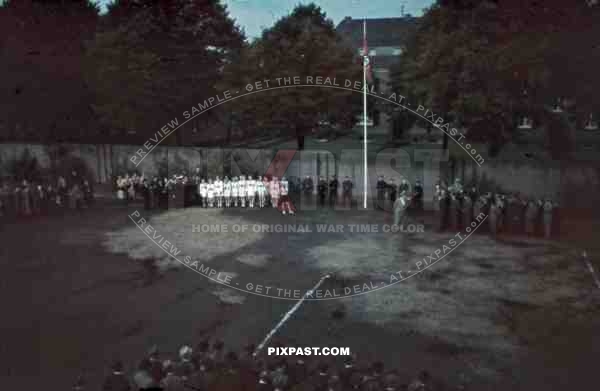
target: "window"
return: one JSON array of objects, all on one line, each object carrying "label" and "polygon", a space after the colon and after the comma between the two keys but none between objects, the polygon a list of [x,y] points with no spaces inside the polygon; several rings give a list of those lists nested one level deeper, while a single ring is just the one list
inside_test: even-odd
[{"label": "window", "polygon": [[392,54],[392,55],[397,56],[402,54],[402,49],[393,49]]},{"label": "window", "polygon": [[533,124],[531,119],[527,117],[523,117],[518,126],[519,129],[532,129],[532,126]]},{"label": "window", "polygon": [[369,56],[376,56],[376,50],[372,49],[370,50],[369,51]]}]

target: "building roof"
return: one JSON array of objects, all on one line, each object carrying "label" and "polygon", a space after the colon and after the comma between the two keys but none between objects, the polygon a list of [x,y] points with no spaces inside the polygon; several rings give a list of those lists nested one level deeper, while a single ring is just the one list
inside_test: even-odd
[{"label": "building roof", "polygon": [[[407,16],[403,17],[381,18],[366,19],[367,39],[369,47],[398,47],[406,44],[411,35],[416,31],[420,18]],[[354,47],[362,47],[363,41],[363,19],[353,19],[347,16],[339,24],[336,29],[343,37],[347,38],[350,44]]]}]

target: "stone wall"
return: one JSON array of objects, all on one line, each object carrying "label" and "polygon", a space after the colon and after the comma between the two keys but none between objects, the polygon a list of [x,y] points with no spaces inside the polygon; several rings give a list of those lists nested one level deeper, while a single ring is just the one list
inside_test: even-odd
[{"label": "stone wall", "polygon": [[[263,175],[276,155],[274,150],[217,149],[158,146],[136,166],[132,158],[140,147],[132,145],[89,145],[69,144],[60,146],[28,144],[0,144],[0,176],[10,176],[11,162],[21,157],[26,152],[35,157],[47,176],[52,177],[69,168],[67,163],[84,165],[89,175],[95,183],[107,183],[113,175],[122,175],[135,172],[148,176],[177,174],[185,172],[191,176],[198,168],[203,176],[228,175]],[[480,166],[469,159],[450,165],[449,178],[462,177],[465,184],[475,182],[506,191],[519,191],[525,194],[538,197],[550,196],[564,201],[566,197],[593,198],[600,186],[600,172],[595,163],[574,163],[567,165],[554,164],[550,162],[523,162],[487,160]],[[337,175],[342,180],[346,175],[354,179],[356,192],[362,193],[364,163],[361,149],[343,151],[338,158],[326,151],[305,151],[295,154],[286,171],[286,175],[302,177],[309,175],[315,177]],[[412,182],[418,177],[424,182],[426,200],[431,198],[434,182],[446,171],[444,166],[426,168],[422,163],[415,163],[414,157],[401,150],[383,150],[369,166],[369,190],[372,195],[378,175],[395,178],[397,184],[402,176]]]}]

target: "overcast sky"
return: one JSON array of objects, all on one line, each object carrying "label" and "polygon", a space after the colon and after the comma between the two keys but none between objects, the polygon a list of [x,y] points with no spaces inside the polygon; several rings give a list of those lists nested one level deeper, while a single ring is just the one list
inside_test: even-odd
[{"label": "overcast sky", "polygon": [[[326,0],[319,1],[312,1],[319,5],[329,18],[333,19],[336,26],[344,17],[363,18],[400,17],[403,3],[405,12],[417,16],[421,15],[423,9],[433,3],[433,0]],[[222,0],[228,7],[230,14],[245,31],[247,36],[251,38],[259,36],[262,28],[270,26],[279,18],[287,14],[299,3],[306,3],[310,1],[288,0]],[[104,7],[111,0],[99,0],[100,4]]]}]

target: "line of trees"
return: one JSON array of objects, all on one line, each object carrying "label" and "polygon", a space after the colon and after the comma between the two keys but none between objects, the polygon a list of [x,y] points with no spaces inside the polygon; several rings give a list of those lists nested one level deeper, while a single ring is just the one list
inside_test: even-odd
[{"label": "line of trees", "polygon": [[[414,38],[409,42],[401,63],[392,71],[394,88],[405,93],[413,101],[417,101],[469,131],[469,140],[479,140],[487,143],[492,153],[498,152],[501,146],[512,139],[519,120],[523,115],[532,118],[537,125],[545,128],[555,157],[562,157],[562,152],[568,152],[573,126],[580,126],[593,113],[599,113],[598,103],[600,87],[600,8],[585,1],[529,0],[439,0],[424,13]],[[561,98],[570,112],[576,114],[576,123],[547,112]],[[445,134],[444,148],[448,141]]]},{"label": "line of trees", "polygon": [[[276,77],[323,75],[360,80],[360,64],[353,49],[348,47],[336,33],[333,23],[315,4],[300,5],[251,43],[246,40],[244,32],[230,16],[225,5],[218,0],[115,0],[109,6],[106,14],[101,15],[96,4],[87,0],[7,0],[0,8],[0,20],[3,54],[0,82],[4,95],[1,103],[0,128],[3,140],[143,143],[166,123],[194,105],[227,89],[243,88],[245,84]],[[322,119],[347,127],[353,123],[359,97],[346,91],[301,88],[273,91],[238,100],[207,112],[177,131],[168,141],[177,144],[188,143],[188,133],[225,133],[224,143],[231,141],[232,131],[237,129],[242,138],[281,133],[295,136],[302,147],[304,138]]]},{"label": "line of trees", "polygon": [[[102,16],[96,3],[86,0],[6,0],[0,7],[0,91],[0,137],[4,140],[95,142],[102,143],[143,143],[159,129],[192,106],[226,90],[242,92],[247,84],[282,77],[326,76],[362,81],[362,67],[355,48],[349,47],[325,13],[315,4],[298,5],[292,12],[277,21],[250,43],[220,0],[114,0]],[[597,110],[600,83],[600,8],[585,1],[531,0],[437,0],[425,13],[398,66],[392,72],[393,89],[469,131],[469,140],[487,142],[493,152],[512,139],[519,117],[528,116],[547,130],[551,148],[558,158],[572,140],[573,120],[548,113],[548,107],[561,97],[580,123]],[[289,88],[266,91],[226,103],[192,120],[170,137],[168,143],[187,144],[191,133],[216,137],[223,142],[281,135],[295,137],[301,149],[304,144],[304,137],[324,122],[340,129],[350,129],[361,111],[361,94],[330,88]]]}]

